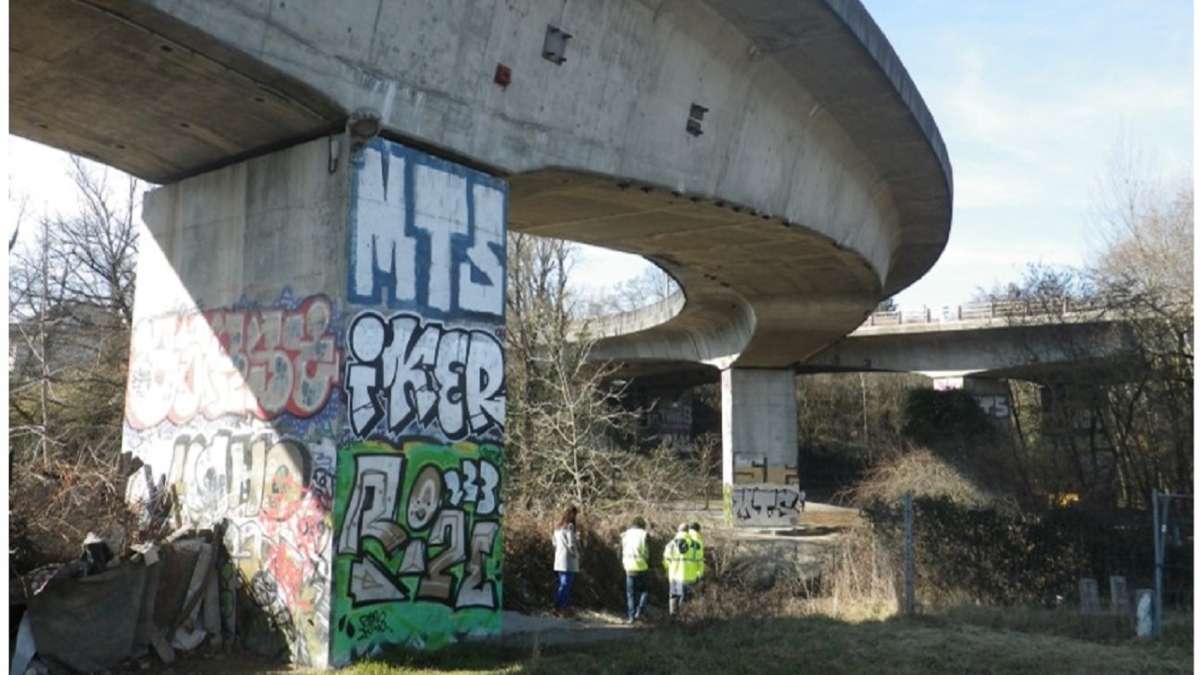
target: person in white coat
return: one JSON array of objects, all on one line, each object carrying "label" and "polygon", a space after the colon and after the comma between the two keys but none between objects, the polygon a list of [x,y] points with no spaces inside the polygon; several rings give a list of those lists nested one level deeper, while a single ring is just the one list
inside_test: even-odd
[{"label": "person in white coat", "polygon": [[553,534],[553,541],[555,550],[554,569],[557,579],[555,598],[555,606],[557,611],[568,611],[571,605],[570,596],[574,579],[579,570],[578,540],[576,526],[577,510],[575,506],[569,506],[561,517]]}]

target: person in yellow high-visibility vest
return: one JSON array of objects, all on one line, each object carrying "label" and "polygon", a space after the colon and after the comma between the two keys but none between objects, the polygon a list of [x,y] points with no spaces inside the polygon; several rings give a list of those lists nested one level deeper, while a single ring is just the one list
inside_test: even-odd
[{"label": "person in yellow high-visibility vest", "polygon": [[631,624],[642,616],[648,601],[647,579],[649,567],[649,555],[647,541],[646,521],[640,516],[633,518],[631,527],[621,534],[622,560],[626,575],[627,621]]},{"label": "person in yellow high-visibility vest", "polygon": [[701,527],[699,523],[694,521],[689,525],[688,534],[691,541],[691,558],[694,568],[694,579],[691,583],[695,584],[703,581],[705,570],[705,551],[704,542],[701,532]]},{"label": "person in yellow high-visibility vest", "polygon": [[687,531],[687,523],[679,524],[676,536],[666,544],[663,554],[663,564],[667,571],[669,586],[669,614],[675,614],[686,600],[688,591],[688,577],[691,565],[689,564],[690,542]]}]

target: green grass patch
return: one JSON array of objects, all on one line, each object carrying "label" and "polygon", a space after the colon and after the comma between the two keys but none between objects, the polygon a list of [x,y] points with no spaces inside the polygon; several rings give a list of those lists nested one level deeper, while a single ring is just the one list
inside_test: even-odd
[{"label": "green grass patch", "polygon": [[824,674],[853,673],[1063,673],[1191,673],[1191,644],[1184,647],[1169,643],[1141,643],[1128,639],[1120,642],[1114,633],[1108,642],[1076,637],[1062,617],[1038,622],[1026,615],[1026,631],[989,617],[995,624],[987,626],[982,614],[960,617],[945,615],[852,624],[822,617],[788,617],[707,622],[696,626],[673,626],[643,631],[631,639],[585,646],[514,651],[471,644],[437,653],[355,665],[348,672],[364,675],[390,675],[396,673],[606,673],[731,673],[820,672]]}]

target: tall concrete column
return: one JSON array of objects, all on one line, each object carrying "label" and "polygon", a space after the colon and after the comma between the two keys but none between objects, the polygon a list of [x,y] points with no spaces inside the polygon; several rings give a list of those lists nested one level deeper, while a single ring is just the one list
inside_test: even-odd
[{"label": "tall concrete column", "polygon": [[785,527],[794,524],[799,508],[798,441],[796,411],[795,374],[792,369],[756,369],[730,368],[721,372],[722,401],[723,479],[729,518],[738,526]]},{"label": "tall concrete column", "polygon": [[130,482],[131,496],[175,488],[183,522],[199,528],[224,522],[233,565],[222,577],[237,575],[288,642],[294,660],[319,667],[340,665],[390,644],[430,649],[460,638],[493,634],[500,630],[504,375],[503,353],[506,185],[495,178],[378,138],[351,158],[344,138],[335,136],[303,144],[160,188],[146,198],[123,445],[151,468]]}]

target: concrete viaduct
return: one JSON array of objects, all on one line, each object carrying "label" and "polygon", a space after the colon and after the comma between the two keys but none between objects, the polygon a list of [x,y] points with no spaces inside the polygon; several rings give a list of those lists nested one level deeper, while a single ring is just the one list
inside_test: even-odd
[{"label": "concrete viaduct", "polygon": [[[937,316],[931,310],[876,312],[847,336],[793,367],[797,375],[836,372],[911,372],[931,377],[936,388],[964,388],[974,394],[984,408],[998,417],[1008,417],[1008,387],[1001,380],[1016,379],[1051,385],[1066,379],[1080,382],[1079,369],[1086,368],[1091,382],[1122,381],[1130,376],[1125,357],[1135,345],[1122,316],[1099,304],[1060,303],[1051,308],[1017,302],[983,302],[944,308]],[[576,333],[587,332],[598,339],[591,357],[599,362],[611,358],[609,335],[626,335],[667,320],[684,305],[682,294],[677,294],[662,302],[640,309],[580,323]],[[617,376],[634,378],[637,386],[652,392],[670,392],[692,385],[717,381],[721,376],[716,368],[700,364],[634,363],[617,370]]]},{"label": "concrete viaduct", "polygon": [[[186,518],[198,527],[224,519],[237,565],[280,621],[296,661],[339,665],[393,643],[424,648],[499,631],[502,590],[499,494],[503,479],[503,299],[505,228],[642,254],[675,276],[686,298],[666,322],[603,342],[602,353],[633,363],[703,364],[721,371],[725,423],[725,478],[733,500],[765,520],[786,520],[796,440],[793,368],[856,329],[880,300],[909,286],[933,265],[948,239],[952,201],[951,165],[933,119],[888,41],[857,0],[659,0],[565,3],[558,0],[328,3],[320,0],[13,0],[10,6],[10,120],[13,133],[106,163],[163,186],[146,197],[127,403],[125,447],[154,469],[145,491],[170,482],[179,489]],[[762,478],[741,486],[746,471]]]},{"label": "concrete viaduct", "polygon": [[1133,347],[1132,339],[1122,327],[1122,320],[1106,308],[1097,306],[1066,307],[1051,314],[1018,302],[978,303],[949,308],[945,317],[934,317],[928,311],[907,316],[899,312],[876,313],[847,337],[796,366],[798,372],[884,371],[921,373],[935,379],[968,376],[1051,381],[1063,369],[1073,369],[1090,363],[1118,367],[1121,355]]}]

